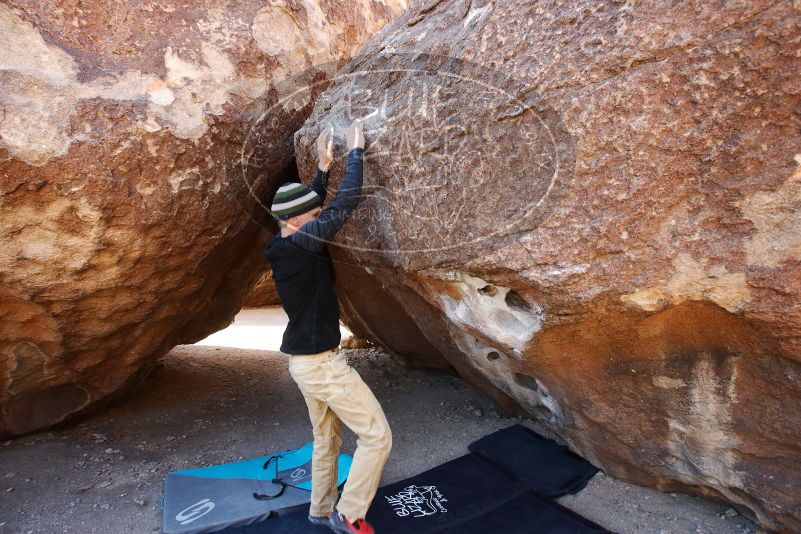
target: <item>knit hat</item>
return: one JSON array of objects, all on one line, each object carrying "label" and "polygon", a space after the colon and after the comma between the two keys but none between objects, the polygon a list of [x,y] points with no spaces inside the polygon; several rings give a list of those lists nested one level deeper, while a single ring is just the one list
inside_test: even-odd
[{"label": "knit hat", "polygon": [[322,205],[323,201],[321,197],[314,191],[305,185],[297,182],[287,182],[280,186],[274,197],[271,209],[273,215],[279,219],[286,220],[292,217],[309,211],[318,206]]}]

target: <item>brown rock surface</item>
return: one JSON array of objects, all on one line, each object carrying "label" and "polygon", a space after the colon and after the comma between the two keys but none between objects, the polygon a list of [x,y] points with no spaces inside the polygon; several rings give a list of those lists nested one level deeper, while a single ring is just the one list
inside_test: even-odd
[{"label": "brown rock surface", "polygon": [[244,307],[251,308],[279,305],[281,304],[272,276],[272,272],[269,268],[260,274],[255,283],[248,293],[244,303]]},{"label": "brown rock surface", "polygon": [[[0,5],[0,340],[0,436],[24,433],[71,419],[125,393],[145,376],[156,360],[176,344],[192,342],[228,324],[243,303],[247,289],[265,264],[259,253],[272,225],[262,205],[292,168],[292,133],[301,125],[328,76],[371,35],[405,7],[405,0],[350,2],[327,0],[231,2],[204,0],[189,3],[172,0],[62,2],[8,0]],[[299,84],[312,87],[291,96]]]},{"label": "brown rock surface", "polygon": [[[727,500],[773,530],[801,531],[801,154],[801,6],[796,2],[614,2],[434,1],[418,4],[375,36],[315,104],[315,110],[295,139],[299,169],[306,175],[314,168],[314,138],[325,123],[344,127],[355,117],[371,117],[366,123],[365,198],[332,247],[348,325],[356,333],[421,363],[446,361],[497,399],[512,400],[547,423],[578,452],[613,476],[666,490],[685,490]],[[409,321],[420,336],[404,336]]]}]

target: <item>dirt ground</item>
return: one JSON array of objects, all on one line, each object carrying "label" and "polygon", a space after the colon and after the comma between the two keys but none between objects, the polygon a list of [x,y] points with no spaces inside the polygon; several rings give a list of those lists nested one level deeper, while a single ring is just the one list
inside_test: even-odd
[{"label": "dirt ground", "polygon": [[[283,330],[280,308],[243,312],[234,326],[199,345],[182,345],[164,357],[147,382],[127,400],[70,428],[13,439],[0,444],[0,534],[29,533],[131,534],[160,532],[162,485],[167,472],[261,456],[266,453],[298,447],[312,439],[305,403],[286,369],[285,357],[273,350],[213,346],[231,339],[246,340],[242,345],[250,348],[270,331],[273,339]],[[382,404],[393,431],[393,447],[381,484],[395,482],[466,453],[469,442],[519,421],[537,430],[536,421],[504,417],[496,412],[492,404],[456,377],[404,370],[380,349],[346,349],[348,357]],[[611,530],[623,533],[727,533],[760,532],[754,524],[726,506],[678,493],[667,494],[621,482],[599,472],[580,494],[559,499],[562,504]],[[352,454],[356,438],[347,430],[343,448]]]}]

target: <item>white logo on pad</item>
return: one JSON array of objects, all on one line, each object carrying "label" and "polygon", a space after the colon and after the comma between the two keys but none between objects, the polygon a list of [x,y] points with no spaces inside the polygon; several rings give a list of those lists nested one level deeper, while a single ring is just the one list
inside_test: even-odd
[{"label": "white logo on pad", "polygon": [[410,485],[396,495],[386,497],[388,502],[398,516],[403,517],[409,516],[418,518],[440,513],[447,512],[447,508],[443,503],[447,502],[441,492],[436,489],[436,486],[422,486]]},{"label": "white logo on pad", "polygon": [[204,499],[191,505],[180,512],[176,515],[175,519],[183,525],[187,524],[205,515],[213,509],[216,505],[209,499]]}]

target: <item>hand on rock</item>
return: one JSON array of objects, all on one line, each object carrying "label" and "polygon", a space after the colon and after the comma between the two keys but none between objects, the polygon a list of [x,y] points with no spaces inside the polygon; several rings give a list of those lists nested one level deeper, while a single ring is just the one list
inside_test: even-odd
[{"label": "hand on rock", "polygon": [[333,144],[333,128],[325,128],[319,135],[316,142],[318,154],[318,168],[326,173],[334,159]]},{"label": "hand on rock", "polygon": [[365,144],[365,139],[363,133],[363,125],[361,119],[355,119],[350,127],[346,130],[347,146],[348,150],[355,148],[364,148]]}]

